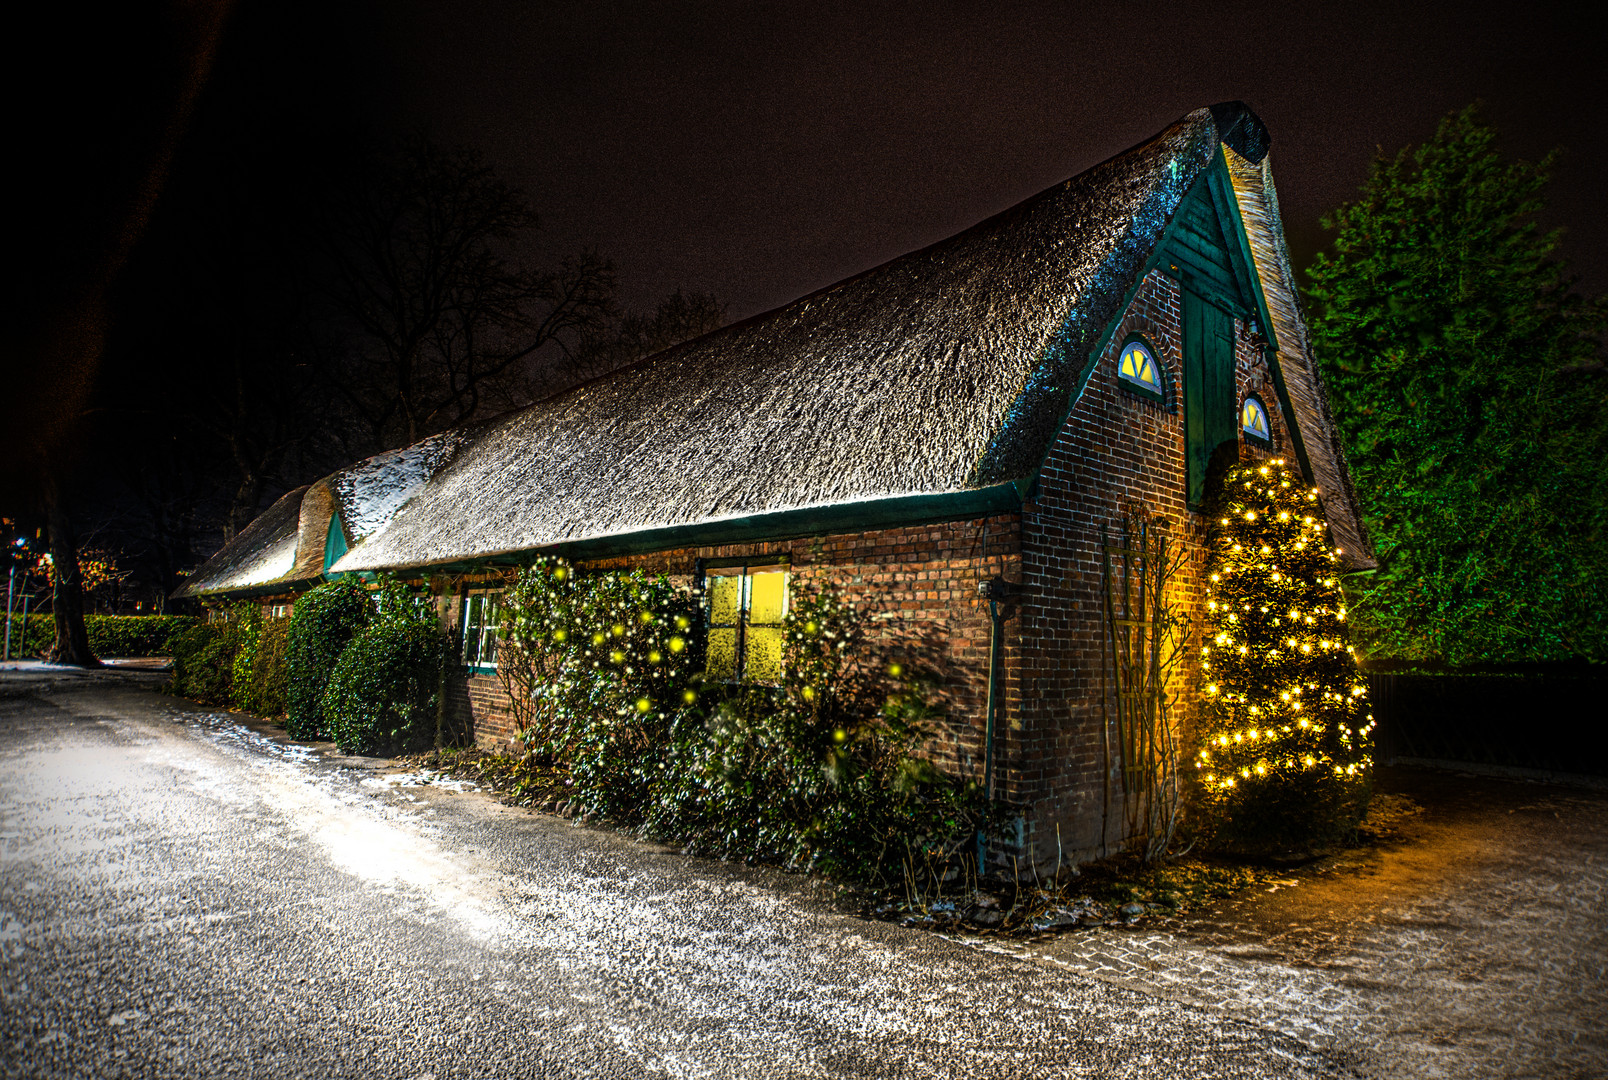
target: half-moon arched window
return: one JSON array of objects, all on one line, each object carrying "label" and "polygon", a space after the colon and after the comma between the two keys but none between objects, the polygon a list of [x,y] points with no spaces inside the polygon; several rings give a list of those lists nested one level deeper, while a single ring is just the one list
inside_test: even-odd
[{"label": "half-moon arched window", "polygon": [[1130,339],[1123,347],[1119,359],[1119,378],[1130,386],[1158,397],[1162,395],[1160,368],[1150,347],[1142,339]]},{"label": "half-moon arched window", "polygon": [[1271,430],[1266,409],[1262,402],[1255,396],[1248,396],[1243,403],[1241,414],[1242,430],[1247,437],[1266,445],[1271,445]]}]

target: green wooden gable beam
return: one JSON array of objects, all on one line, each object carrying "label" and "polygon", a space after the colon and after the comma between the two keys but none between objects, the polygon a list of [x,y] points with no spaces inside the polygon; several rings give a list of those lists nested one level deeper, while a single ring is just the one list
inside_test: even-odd
[{"label": "green wooden gable beam", "polygon": [[1267,341],[1264,351],[1283,413],[1290,430],[1292,443],[1303,475],[1308,484],[1314,483],[1314,476],[1296,415],[1291,405],[1277,354],[1278,346],[1275,329],[1268,310],[1265,294],[1242,220],[1223,152],[1221,148],[1211,170],[1219,178],[1214,181],[1215,198],[1219,201],[1219,212],[1232,228],[1225,230],[1235,243],[1235,264],[1242,267],[1255,305],[1255,311]]},{"label": "green wooden gable beam", "polygon": [[339,574],[331,574],[330,569],[349,549],[348,539],[338,511],[331,515],[326,535],[323,564],[323,573],[326,580],[337,580],[345,575]]},{"label": "green wooden gable beam", "polygon": [[[1090,350],[1060,425],[1067,424],[1100,360],[1148,275],[1156,269],[1176,279],[1183,279],[1172,252],[1178,230],[1184,228],[1185,206],[1192,199],[1207,198],[1220,217],[1225,237],[1232,237],[1231,261],[1236,267],[1236,277],[1247,291],[1241,302],[1256,315],[1268,338],[1266,356],[1283,412],[1289,425],[1297,459],[1309,483],[1313,475],[1276,355],[1277,345],[1260,278],[1255,268],[1222,148],[1185,195],[1151,253],[1125,293],[1123,301]],[[1034,486],[1045,462],[1041,462],[1029,479]]]}]

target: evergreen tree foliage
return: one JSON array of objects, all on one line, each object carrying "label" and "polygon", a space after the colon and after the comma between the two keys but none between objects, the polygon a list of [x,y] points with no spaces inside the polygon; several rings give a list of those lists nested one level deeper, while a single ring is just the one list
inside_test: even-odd
[{"label": "evergreen tree foliage", "polygon": [[1225,474],[1214,507],[1209,540],[1206,625],[1202,651],[1203,707],[1195,765],[1208,827],[1223,846],[1247,849],[1309,849],[1338,839],[1355,827],[1366,807],[1370,787],[1372,719],[1348,638],[1346,605],[1339,586],[1340,569],[1317,493],[1280,459],[1266,464],[1233,466]]},{"label": "evergreen tree foliage", "polygon": [[1431,141],[1376,162],[1359,198],[1324,219],[1335,240],[1309,270],[1313,340],[1347,452],[1361,512],[1381,566],[1353,581],[1359,640],[1376,656],[1455,664],[1608,658],[1608,501],[1608,387],[1599,353],[1608,305],[1576,294],[1556,251],[1560,234],[1535,227],[1556,155],[1535,163],[1504,160],[1492,130],[1473,107],[1445,118]]}]

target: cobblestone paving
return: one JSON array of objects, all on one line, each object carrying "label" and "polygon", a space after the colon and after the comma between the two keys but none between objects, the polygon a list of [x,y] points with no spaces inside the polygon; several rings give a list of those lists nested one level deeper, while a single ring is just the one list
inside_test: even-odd
[{"label": "cobblestone paving", "polygon": [[1100,929],[1033,943],[976,943],[1183,1002],[1205,1006],[1339,1054],[1366,1076],[1608,1078],[1608,798],[1598,792],[1480,780],[1405,775],[1397,780],[1430,788],[1422,823],[1393,848],[1302,872],[1164,931]]}]

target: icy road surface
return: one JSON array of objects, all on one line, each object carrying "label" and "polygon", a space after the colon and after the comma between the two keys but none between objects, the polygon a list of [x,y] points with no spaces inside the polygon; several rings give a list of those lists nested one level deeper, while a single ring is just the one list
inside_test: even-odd
[{"label": "icy road surface", "polygon": [[501,806],[489,797],[368,759],[329,759],[145,690],[94,684],[0,698],[0,1068],[9,1076],[740,1077],[1303,1077],[1349,1075],[1356,1065],[1261,1027],[1063,971],[836,912],[801,878],[695,860],[606,832]]}]

